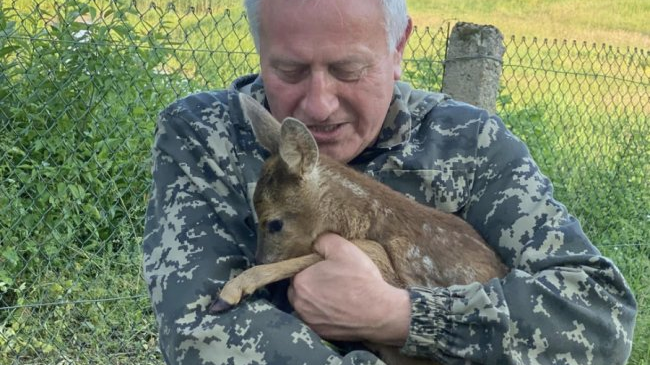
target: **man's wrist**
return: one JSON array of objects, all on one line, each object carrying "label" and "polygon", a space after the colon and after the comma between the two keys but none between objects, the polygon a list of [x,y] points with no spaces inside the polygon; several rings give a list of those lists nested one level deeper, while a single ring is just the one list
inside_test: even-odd
[{"label": "man's wrist", "polygon": [[406,289],[402,289],[387,285],[386,292],[384,298],[386,299],[379,309],[379,319],[376,326],[372,326],[370,330],[372,331],[367,338],[372,341],[399,347],[403,346],[408,336],[409,332],[411,310],[410,295]]}]

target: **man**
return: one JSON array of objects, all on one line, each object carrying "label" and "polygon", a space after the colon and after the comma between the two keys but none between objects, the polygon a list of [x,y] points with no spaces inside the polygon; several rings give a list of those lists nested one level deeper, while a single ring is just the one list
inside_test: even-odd
[{"label": "man", "polygon": [[[237,79],[229,90],[201,93],[176,102],[161,113],[154,149],[153,189],[147,217],[144,245],[144,270],[160,329],[160,345],[168,364],[348,364],[381,363],[372,353],[352,343],[367,340],[400,346],[403,354],[435,359],[443,363],[530,364],[624,364],[630,352],[636,308],[635,301],[618,269],[588,241],[576,220],[552,196],[551,184],[540,172],[523,144],[508,132],[497,117],[439,94],[415,90],[400,82],[402,53],[412,27],[403,1],[377,0],[349,1],[261,0],[245,2],[261,63],[261,77],[249,76]],[[244,119],[236,94],[251,94],[280,120],[289,115],[302,120],[310,129],[323,153],[362,171],[425,204],[460,215],[475,227],[511,269],[504,279],[447,288],[395,288],[382,281],[373,263],[356,247],[333,233],[318,238],[313,247],[327,259],[299,273],[288,286],[279,284],[246,300],[232,311],[216,316],[207,314],[209,304],[225,281],[255,263],[255,222],[251,196],[266,152],[256,143],[249,122]],[[334,345],[321,339],[344,342]]]}]

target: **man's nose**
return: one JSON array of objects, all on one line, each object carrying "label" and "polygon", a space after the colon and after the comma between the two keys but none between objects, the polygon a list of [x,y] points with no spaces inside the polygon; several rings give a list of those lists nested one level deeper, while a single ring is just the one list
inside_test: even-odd
[{"label": "man's nose", "polygon": [[321,122],[327,120],[330,115],[338,108],[339,102],[336,90],[336,81],[329,75],[325,72],[315,72],[310,77],[305,94],[302,101],[301,106],[306,117],[313,122]]}]

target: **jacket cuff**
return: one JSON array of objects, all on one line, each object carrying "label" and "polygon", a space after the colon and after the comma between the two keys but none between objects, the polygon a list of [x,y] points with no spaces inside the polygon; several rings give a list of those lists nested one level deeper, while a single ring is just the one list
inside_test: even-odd
[{"label": "jacket cuff", "polygon": [[409,287],[408,290],[410,296],[411,306],[411,314],[409,334],[404,345],[400,350],[403,355],[431,358],[435,358],[439,351],[441,337],[443,333],[448,333],[450,324],[446,319],[449,318],[451,306],[451,295],[448,289],[440,287],[436,288]]}]

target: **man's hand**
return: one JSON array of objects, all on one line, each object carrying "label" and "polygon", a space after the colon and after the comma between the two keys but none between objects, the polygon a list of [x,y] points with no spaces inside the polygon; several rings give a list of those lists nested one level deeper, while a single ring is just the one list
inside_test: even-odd
[{"label": "man's hand", "polygon": [[288,298],[302,320],[322,337],[333,340],[345,340],[349,341],[364,340],[398,346],[402,346],[408,334],[410,317],[410,299],[407,291],[392,286],[384,281],[378,269],[366,254],[350,242],[335,234],[324,234],[318,238],[314,245],[314,250],[323,256],[324,260],[309,267],[296,275],[288,291]]}]

